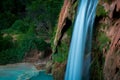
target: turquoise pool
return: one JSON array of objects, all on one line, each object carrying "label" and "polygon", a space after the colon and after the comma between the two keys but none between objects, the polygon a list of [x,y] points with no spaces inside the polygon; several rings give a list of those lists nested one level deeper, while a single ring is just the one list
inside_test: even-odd
[{"label": "turquoise pool", "polygon": [[24,63],[20,63],[18,64],[14,64],[10,65],[0,66],[0,80],[53,80],[53,79],[52,75],[49,75],[44,72],[46,71],[40,71],[35,68],[32,64]]}]

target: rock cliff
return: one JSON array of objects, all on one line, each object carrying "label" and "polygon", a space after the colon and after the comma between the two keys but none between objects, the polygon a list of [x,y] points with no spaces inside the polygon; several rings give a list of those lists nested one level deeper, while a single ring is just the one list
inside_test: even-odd
[{"label": "rock cliff", "polygon": [[[92,54],[91,71],[91,80],[104,80],[102,79],[109,80],[120,80],[120,0],[100,0],[98,5],[96,13],[96,17],[94,29],[93,34],[93,45]],[[54,43],[53,54],[61,54],[64,56],[66,56],[66,52],[68,54],[69,47],[71,36],[72,35],[68,33],[70,28],[71,30],[77,8],[78,0],[64,0],[64,3],[59,16],[57,28],[56,33],[54,40]],[[67,58],[65,58],[63,61],[59,62],[55,62],[53,58],[54,66],[54,67],[52,70],[56,80],[63,80],[64,77],[65,67],[66,62]],[[64,45],[68,45],[67,46],[64,48]],[[61,72],[56,72],[58,71],[63,71]],[[62,59],[58,57],[57,57],[57,58]],[[56,75],[59,74],[59,76]],[[61,48],[62,46],[63,48]],[[67,49],[65,48],[67,47]],[[97,58],[96,56],[97,54]],[[61,57],[63,58],[65,57]],[[71,31],[72,33],[72,30]],[[61,77],[63,78],[60,78]]]}]

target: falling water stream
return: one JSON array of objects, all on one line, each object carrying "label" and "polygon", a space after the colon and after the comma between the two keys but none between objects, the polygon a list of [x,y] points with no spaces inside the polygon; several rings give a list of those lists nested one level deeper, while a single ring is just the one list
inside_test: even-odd
[{"label": "falling water stream", "polygon": [[76,19],[73,32],[70,48],[69,53],[68,59],[66,72],[65,76],[65,80],[89,80],[89,69],[91,57],[90,54],[91,48],[92,32],[93,25],[95,17],[97,2],[98,4],[98,0],[80,0],[79,2],[78,11],[76,17]]},{"label": "falling water stream", "polygon": [[[78,12],[77,14],[75,23],[71,43],[69,54],[67,65],[66,73],[65,76],[65,80],[89,80],[89,69],[91,57],[90,54],[91,49],[92,31],[94,21],[95,17],[96,8],[98,1],[99,0],[80,0],[78,8]],[[0,66],[0,80],[33,80],[53,80],[53,77],[50,75],[46,74],[43,72],[37,70],[33,65],[29,64],[14,64],[16,65],[12,65]]]}]

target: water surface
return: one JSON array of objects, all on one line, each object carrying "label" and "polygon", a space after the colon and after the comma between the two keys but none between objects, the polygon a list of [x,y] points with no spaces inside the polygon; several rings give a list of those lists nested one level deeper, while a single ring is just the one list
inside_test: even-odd
[{"label": "water surface", "polygon": [[1,66],[0,67],[0,80],[53,80],[53,79],[52,75],[49,75],[44,72],[46,71],[40,71],[36,69],[34,65],[27,63],[20,63],[18,64],[12,64]]}]

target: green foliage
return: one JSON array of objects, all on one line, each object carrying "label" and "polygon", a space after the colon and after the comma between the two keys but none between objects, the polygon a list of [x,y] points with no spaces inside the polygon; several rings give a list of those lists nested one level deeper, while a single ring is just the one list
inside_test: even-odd
[{"label": "green foliage", "polygon": [[92,56],[93,60],[92,58],[91,67],[90,66],[91,69],[91,77],[92,75],[91,80],[104,80],[103,71],[105,59],[103,55],[103,48],[105,48],[106,47],[108,42],[109,42],[109,40],[103,32],[99,32],[99,33],[96,38],[97,39],[96,43],[94,40],[93,45],[93,47],[92,52],[93,50]]},{"label": "green foliage", "polygon": [[[54,40],[57,29],[57,27],[54,28],[53,37],[51,40],[51,45],[52,49],[55,53],[53,53],[52,58],[54,62],[58,62],[61,63],[66,61],[68,57],[69,47],[72,34],[73,26],[70,26],[64,34],[64,35],[62,36],[67,35],[66,38],[62,39],[61,38],[60,44],[57,45],[57,48],[54,44]],[[57,52],[55,52],[55,51],[56,51]]]},{"label": "green foliage", "polygon": [[101,0],[110,4],[112,3],[112,0]]},{"label": "green foliage", "polygon": [[98,43],[99,47],[99,51],[100,49],[101,53],[103,49],[107,44],[110,40],[109,39],[105,34],[106,33],[100,33],[98,37],[98,39],[99,45]]},{"label": "green foliage", "polygon": [[27,51],[33,50],[32,49],[36,48],[41,51],[45,50],[48,46],[49,48],[49,44],[47,43],[42,39],[36,37],[35,34],[22,34],[17,37],[18,39],[18,45],[22,47],[25,47],[23,48]]},{"label": "green foliage", "polygon": [[107,29],[109,25],[104,23],[96,22],[96,27],[95,29],[94,27],[95,31],[93,34],[93,38],[94,42],[93,40],[92,55],[91,70],[91,80],[104,80],[104,79],[103,71],[104,67],[105,58],[104,53],[105,55],[109,47],[109,44],[107,44],[111,41],[110,40],[106,35],[104,31],[106,31],[106,29]]},{"label": "green foliage", "polygon": [[[3,64],[14,63],[22,61],[22,60],[24,57],[25,53],[26,53],[32,50],[32,49],[36,49],[35,48],[41,51],[42,51],[49,47],[49,44],[48,44],[43,40],[39,38],[37,38],[34,34],[30,35],[32,34],[20,34],[16,37],[17,39],[18,40],[14,43],[15,44],[10,47],[8,48],[7,49],[6,46],[8,47],[8,45],[10,46],[7,41],[3,40],[5,41],[3,41],[5,45],[5,51],[4,49],[1,49],[0,54],[0,64]],[[11,40],[7,38],[8,39],[4,38],[7,40]],[[12,42],[9,42],[9,44],[10,43]]]},{"label": "green foliage", "polygon": [[50,44],[46,43],[44,40],[40,39],[35,39],[35,43],[38,50],[42,51],[46,50],[46,48],[50,47]]},{"label": "green foliage", "polygon": [[12,0],[1,0],[0,3],[0,11],[3,12],[10,11],[12,13],[17,14],[23,11],[24,10],[25,4],[26,4],[30,1],[28,0],[16,0],[18,1]]},{"label": "green foliage", "polygon": [[[19,61],[21,57],[21,56],[20,53],[21,55],[20,48],[14,48],[16,47],[14,43],[13,44],[13,40],[11,36],[9,35],[8,35],[4,37],[0,37],[0,64],[1,64],[13,63],[14,61],[14,63]],[[2,35],[1,34],[1,36],[2,36]]]},{"label": "green foliage", "polygon": [[[98,51],[95,52],[94,50],[94,53],[95,55],[94,55],[94,59],[92,60],[92,62],[91,62],[91,71],[92,71],[91,74],[92,77],[91,77],[91,80],[104,80],[104,76],[103,76],[103,68],[104,68],[104,65],[103,65],[105,61],[104,61],[105,59],[103,58],[103,56],[101,56],[102,54],[99,54]],[[97,53],[97,54],[96,54]]]},{"label": "green foliage", "polygon": [[1,0],[0,3],[0,29],[5,29],[11,27],[11,26],[14,22],[16,20],[19,18],[23,18],[25,14],[22,13],[25,12],[25,7],[28,2],[29,4],[29,0]]},{"label": "green foliage", "polygon": [[35,33],[35,28],[36,28],[34,23],[30,21],[28,20],[30,19],[23,19],[25,20],[18,19],[20,20],[16,20],[12,25],[10,28],[2,30],[2,31],[0,32],[14,35],[19,34],[24,34],[31,33],[31,34]]},{"label": "green foliage", "polygon": [[54,41],[57,29],[57,25],[56,28],[55,26],[52,34],[51,40],[50,44],[51,42],[51,47],[54,54],[55,50]]},{"label": "green foliage", "polygon": [[27,34],[19,34],[17,37],[17,45],[20,49],[21,47],[23,51],[21,52],[27,52],[32,49],[36,47],[35,46],[33,42],[35,38],[35,37],[34,33],[33,35]]},{"label": "green foliage", "polygon": [[19,49],[6,49],[8,50],[4,50],[0,52],[0,64],[2,64],[15,63],[21,61],[21,57],[22,57],[21,53]]},{"label": "green foliage", "polygon": [[19,32],[23,32],[23,33],[27,32],[29,27],[29,23],[26,22],[22,20],[16,20],[12,25],[11,29],[12,28],[14,30],[18,31]]},{"label": "green foliage", "polygon": [[16,15],[9,12],[4,12],[6,13],[0,13],[0,29],[5,29],[10,27],[14,22],[17,18],[17,16],[14,16]]},{"label": "green foliage", "polygon": [[72,27],[67,30],[67,36],[68,34],[70,38],[71,38],[73,30],[73,26],[70,26]]},{"label": "green foliage", "polygon": [[[10,0],[1,0],[0,5],[0,32],[2,33],[0,36],[0,64],[4,64],[20,62],[24,57],[25,53],[27,53],[33,49],[37,49],[41,51],[43,51],[50,47],[50,43],[46,43],[45,40],[46,39],[50,39],[52,34],[53,28],[55,26],[63,0],[49,0],[45,1],[41,0],[36,0],[32,1],[30,0],[16,0],[18,1]],[[8,36],[3,36],[6,35]]]},{"label": "green foliage", "polygon": [[96,14],[99,18],[100,16],[103,17],[107,16],[107,12],[105,11],[103,6],[99,5],[97,7]]},{"label": "green foliage", "polygon": [[53,53],[52,58],[52,59],[54,62],[58,62],[61,63],[66,61],[68,57],[69,48],[70,42],[70,41],[72,34],[73,26],[70,26],[64,34],[65,35],[67,35],[66,38],[65,38],[59,42],[61,43],[57,45],[57,48],[54,44],[53,45],[55,36],[57,28],[56,26],[54,29],[54,31],[52,35],[53,35],[53,39],[52,37],[51,42],[52,50],[57,52]]},{"label": "green foliage", "polygon": [[[47,49],[47,48],[51,45],[47,43],[42,39],[37,37],[37,35],[35,33],[35,28],[36,28],[33,22],[29,22],[29,19],[26,19],[22,20],[16,20],[14,24],[13,24],[11,28],[4,30],[2,30],[2,33],[8,35],[9,35],[9,38],[8,36],[4,37],[1,37],[3,36],[1,33],[1,35],[0,39],[1,38],[0,42],[2,43],[0,47],[2,47],[0,53],[0,64],[3,64],[14,63],[22,61],[22,60],[24,57],[25,53],[26,53],[32,50],[33,49],[37,49],[41,51],[43,51]],[[16,36],[14,37],[15,39],[14,41],[13,38],[11,36]],[[14,45],[9,45],[12,44]]]},{"label": "green foliage", "polygon": [[0,51],[8,49],[12,47],[13,46],[12,37],[8,35],[3,38],[4,37],[0,36]]},{"label": "green foliage", "polygon": [[58,47],[58,53],[53,54],[52,57],[53,61],[56,62],[62,63],[63,62],[67,60],[68,54],[69,49],[68,44],[64,43],[62,43],[61,46]]},{"label": "green foliage", "polygon": [[[28,5],[27,4],[26,12],[27,10],[27,15],[30,16],[30,19],[33,20],[36,25],[38,29],[43,29],[38,31],[40,32],[42,32],[37,34],[41,35],[41,33],[43,33],[49,36],[46,37],[51,37],[52,31],[55,25],[58,18],[59,12],[60,11],[63,0],[49,0],[45,1],[39,0],[34,0],[36,1],[32,1],[32,3]],[[45,31],[43,32],[40,31]],[[45,33],[46,32],[48,33]]]}]

